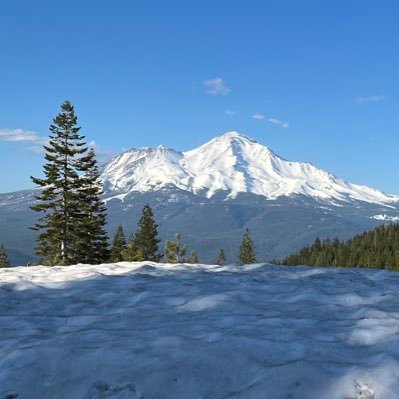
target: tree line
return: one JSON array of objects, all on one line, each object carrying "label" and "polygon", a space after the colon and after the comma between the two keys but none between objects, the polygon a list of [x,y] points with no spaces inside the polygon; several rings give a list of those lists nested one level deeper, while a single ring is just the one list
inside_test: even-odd
[{"label": "tree line", "polygon": [[330,266],[351,267],[384,268],[394,270],[399,270],[399,224],[395,223],[387,225],[382,225],[372,230],[361,233],[346,241],[341,241],[337,238],[332,240],[328,239],[322,241],[317,237],[312,245],[304,246],[302,249],[275,263],[286,265]]},{"label": "tree line", "polygon": [[[143,209],[136,232],[127,239],[121,225],[117,229],[110,249],[108,243],[108,237],[105,230],[106,220],[106,207],[101,199],[102,191],[99,168],[94,149],[88,146],[84,136],[80,134],[80,129],[73,105],[67,100],[61,106],[61,111],[54,119],[49,128],[50,132],[48,144],[44,145],[45,163],[43,168],[44,178],[31,177],[32,182],[42,190],[35,196],[36,202],[30,208],[39,214],[39,221],[30,228],[38,232],[35,251],[42,265],[68,265],[80,263],[97,264],[107,262],[132,261],[149,261],[158,262],[163,260],[169,263],[198,263],[197,251],[191,250],[188,255],[187,245],[181,243],[181,237],[177,232],[173,240],[166,240],[163,252],[159,252],[158,230],[151,207],[147,204]],[[256,262],[256,253],[254,244],[247,229],[244,233],[240,248],[239,261],[244,264]],[[5,246],[0,245],[0,267],[8,267],[10,264]],[[225,263],[226,257],[223,249],[221,249],[215,262],[221,265]]]}]

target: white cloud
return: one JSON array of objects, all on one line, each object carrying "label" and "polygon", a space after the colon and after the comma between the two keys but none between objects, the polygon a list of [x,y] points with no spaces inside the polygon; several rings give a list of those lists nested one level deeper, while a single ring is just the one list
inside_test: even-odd
[{"label": "white cloud", "polygon": [[0,129],[0,142],[8,142],[25,144],[29,144],[29,146],[24,148],[29,151],[38,154],[43,152],[43,145],[48,143],[48,137],[41,136],[36,133],[32,131],[20,129]]},{"label": "white cloud", "polygon": [[253,119],[260,120],[264,120],[265,117],[263,117],[265,116],[259,113],[254,113],[252,116]]},{"label": "white cloud", "polygon": [[213,78],[215,79],[210,79],[203,81],[203,85],[207,88],[206,89],[207,94],[214,95],[226,95],[230,93],[231,89],[226,85],[225,81],[221,78]]},{"label": "white cloud", "polygon": [[[31,131],[20,129],[0,129],[0,142],[10,142],[17,143],[28,144],[24,149],[36,154],[42,154],[44,151],[43,145],[47,145],[49,141],[48,137],[41,136]],[[96,153],[98,159],[100,163],[106,163],[115,156],[114,152],[101,148],[93,139],[92,141],[88,142],[87,146],[94,149]]]},{"label": "white cloud", "polygon": [[0,129],[0,141],[7,142],[18,142],[41,143],[45,143],[47,140],[47,138],[40,136],[34,132],[26,130],[20,129]]},{"label": "white cloud", "polygon": [[100,165],[104,164],[108,162],[113,158],[114,158],[116,154],[112,151],[108,150],[105,150],[101,147],[93,140],[87,143],[88,147],[93,149],[95,152],[97,158]]},{"label": "white cloud", "polygon": [[30,146],[26,148],[29,151],[36,154],[40,154],[44,153],[44,150],[43,145],[32,145],[34,146]]},{"label": "white cloud", "polygon": [[226,111],[225,109],[225,114],[231,116],[235,115],[236,113],[236,111],[228,109]]},{"label": "white cloud", "polygon": [[284,121],[274,118],[269,118],[268,121],[273,124],[278,125],[284,128],[288,128],[290,126],[288,122]]},{"label": "white cloud", "polygon": [[385,100],[385,95],[372,95],[370,96],[359,96],[356,98],[356,102],[360,103],[375,102],[379,102]]}]

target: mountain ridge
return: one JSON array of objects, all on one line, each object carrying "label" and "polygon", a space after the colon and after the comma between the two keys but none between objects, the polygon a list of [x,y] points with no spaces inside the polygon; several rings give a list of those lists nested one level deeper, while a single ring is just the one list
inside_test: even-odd
[{"label": "mountain ridge", "polygon": [[[176,232],[180,233],[184,242],[197,251],[202,262],[213,262],[222,247],[229,262],[235,262],[243,231],[248,227],[254,239],[259,260],[282,258],[312,242],[318,234],[319,238],[337,237],[345,239],[384,223],[399,220],[399,203],[395,197],[364,186],[353,185],[308,163],[290,162],[278,156],[270,149],[238,133],[231,133],[216,138],[193,150],[181,152],[163,146],[129,150],[116,157],[106,165],[103,199],[107,207],[107,233],[112,237],[118,225],[122,224],[128,234],[133,233],[144,205],[150,204],[155,214],[161,240],[173,238]],[[16,192],[0,194],[0,242],[8,248],[13,264],[25,264],[35,258],[34,252],[35,232],[28,228],[37,222],[37,215],[29,209],[36,201],[37,188]],[[331,190],[325,189],[326,179],[331,185]],[[262,191],[270,196],[262,196]]]},{"label": "mountain ridge", "polygon": [[198,147],[188,151],[180,152],[162,145],[153,148],[149,147],[128,150],[111,160],[103,169],[102,178],[107,194],[125,194],[134,191],[145,192],[173,186],[179,189],[210,198],[220,191],[227,191],[229,198],[233,198],[239,193],[247,192],[262,196],[268,199],[275,199],[281,196],[289,196],[301,194],[332,203],[337,200],[346,202],[353,200],[386,205],[399,202],[399,197],[387,194],[379,190],[363,185],[353,184],[319,168],[308,162],[289,161],[278,155],[271,149],[240,133],[232,131],[217,137]]}]

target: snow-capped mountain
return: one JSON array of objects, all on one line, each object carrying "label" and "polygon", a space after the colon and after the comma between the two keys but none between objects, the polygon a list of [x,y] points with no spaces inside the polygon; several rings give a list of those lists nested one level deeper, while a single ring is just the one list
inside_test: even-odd
[{"label": "snow-capped mountain", "polygon": [[271,199],[299,194],[330,202],[352,200],[380,204],[399,202],[399,197],[387,195],[380,191],[364,186],[349,183],[308,163],[288,161],[278,156],[270,149],[247,137],[236,132],[228,132],[191,151],[180,152],[161,146],[154,148],[131,149],[116,157],[104,167],[102,177],[108,197],[115,193],[123,199],[123,195],[133,191],[146,192],[168,187],[173,187],[209,198],[221,191],[227,191],[229,198],[233,198],[239,193],[251,193]]},{"label": "snow-capped mountain", "polygon": [[[236,132],[228,132],[191,151],[180,152],[161,146],[154,148],[131,149],[116,157],[103,168],[104,197],[107,207],[107,232],[112,237],[118,225],[122,224],[128,235],[134,231],[144,205],[148,203],[153,209],[159,228],[160,238],[164,240],[173,238],[176,232],[180,233],[183,241],[196,250],[201,261],[214,262],[219,251],[223,248],[230,262],[236,261],[243,230],[248,227],[255,240],[259,260],[266,260],[287,255],[314,240],[318,234],[321,238],[347,238],[383,223],[399,221],[399,198],[385,194],[369,187],[351,184],[308,163],[292,162],[285,160],[266,147]],[[34,257],[35,232],[27,228],[37,223],[37,215],[28,208],[35,202],[35,190],[24,190],[19,192],[0,194],[0,242],[8,248],[13,263],[25,263]]]}]

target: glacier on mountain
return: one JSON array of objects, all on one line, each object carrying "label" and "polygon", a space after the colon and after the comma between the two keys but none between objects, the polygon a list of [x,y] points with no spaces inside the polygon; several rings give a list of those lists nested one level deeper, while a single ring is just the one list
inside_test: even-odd
[{"label": "glacier on mountain", "polygon": [[349,183],[308,163],[287,161],[262,144],[236,132],[229,132],[212,140],[197,148],[183,153],[163,146],[152,148],[131,149],[116,157],[105,166],[102,174],[105,190],[109,197],[113,197],[135,191],[142,192],[153,191],[167,187],[173,187],[210,198],[220,191],[227,191],[229,198],[233,198],[239,193],[251,193],[271,199],[298,194],[304,195],[328,202],[353,200],[388,205],[399,201],[399,197],[386,194],[370,187]]}]

